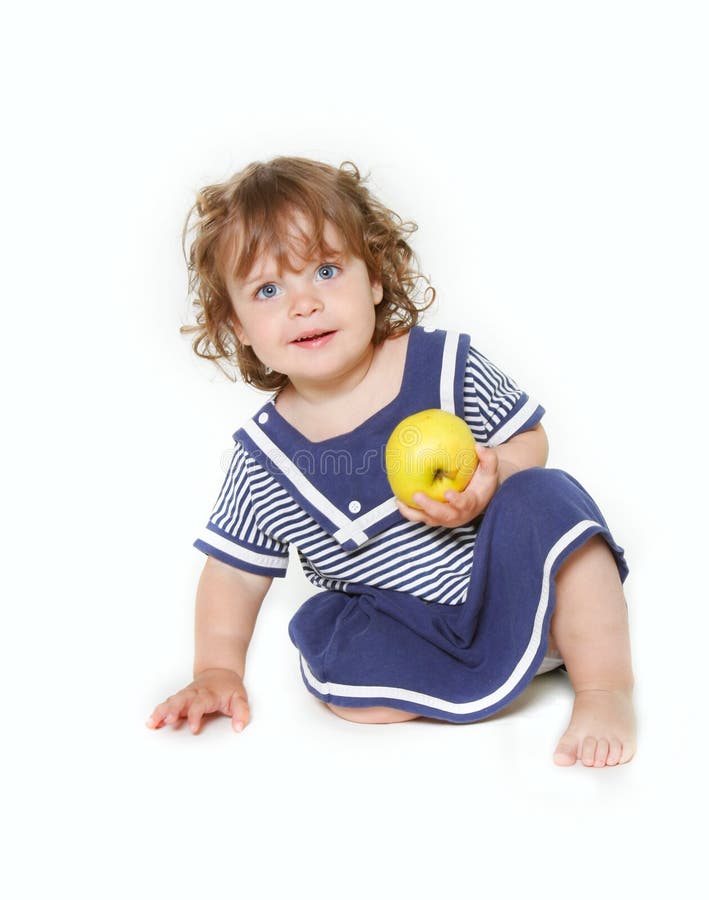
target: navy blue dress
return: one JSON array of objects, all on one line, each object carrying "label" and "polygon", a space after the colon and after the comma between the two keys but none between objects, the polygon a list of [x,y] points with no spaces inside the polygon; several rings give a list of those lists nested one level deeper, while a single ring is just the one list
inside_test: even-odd
[{"label": "navy blue dress", "polygon": [[562,471],[534,468],[513,475],[501,485],[481,518],[452,530],[407,522],[398,511],[384,471],[383,446],[394,427],[405,415],[436,406],[465,417],[477,441],[494,447],[539,423],[545,410],[473,347],[468,336],[416,327],[411,331],[401,389],[397,398],[349,434],[311,443],[280,416],[272,398],[235,435],[235,453],[210,519],[195,546],[229,564],[255,573],[283,577],[291,545],[297,549],[305,574],[321,591],[301,605],[289,623],[289,634],[300,655],[301,674],[306,688],[321,701],[348,707],[388,706],[451,722],[469,722],[489,716],[510,702],[529,684],[544,660],[555,599],[555,575],[567,557],[595,534],[602,534],[613,552],[622,581],[629,569],[595,501],[575,479]]}]

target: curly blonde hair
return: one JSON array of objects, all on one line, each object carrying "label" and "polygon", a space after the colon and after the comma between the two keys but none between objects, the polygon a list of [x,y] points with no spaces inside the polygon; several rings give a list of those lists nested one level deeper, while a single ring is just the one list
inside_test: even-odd
[{"label": "curly blonde hair", "polygon": [[[308,259],[321,252],[324,258],[332,253],[322,234],[328,221],[342,234],[345,252],[364,260],[371,282],[380,281],[384,296],[376,308],[375,345],[389,337],[409,331],[419,320],[421,313],[433,303],[436,293],[428,279],[417,271],[418,259],[406,239],[418,229],[414,222],[406,222],[372,196],[355,164],[346,160],[339,168],[306,158],[281,156],[264,163],[253,162],[225,182],[203,187],[189,212],[183,229],[183,249],[189,272],[189,295],[196,310],[196,325],[182,325],[179,333],[196,335],[191,346],[198,356],[211,360],[234,382],[237,367],[245,382],[264,390],[279,390],[289,382],[285,374],[266,369],[250,347],[239,342],[234,325],[234,313],[223,273],[228,264],[236,279],[243,279],[251,270],[256,258],[265,252],[273,255],[282,269],[287,267],[291,239],[287,230],[295,212],[302,213],[310,227],[310,241],[303,258]],[[423,279],[428,285],[421,298],[416,291],[418,279]],[[195,234],[187,250],[188,234]],[[231,370],[222,365],[222,360],[231,363]]]}]

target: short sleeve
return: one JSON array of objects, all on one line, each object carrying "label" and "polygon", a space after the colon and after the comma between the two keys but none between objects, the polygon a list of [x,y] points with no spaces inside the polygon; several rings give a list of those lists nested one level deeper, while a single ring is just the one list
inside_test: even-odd
[{"label": "short sleeve", "polygon": [[539,423],[545,412],[544,408],[517,386],[514,381],[471,345],[468,351],[464,377],[464,416],[470,427],[476,440],[484,446],[498,446],[518,433],[529,430]]},{"label": "short sleeve", "polygon": [[255,574],[277,577],[285,577],[288,561],[288,545],[265,534],[259,526],[250,490],[248,456],[242,446],[237,442],[230,465],[211,515],[201,535],[192,545],[199,550],[228,564]]}]

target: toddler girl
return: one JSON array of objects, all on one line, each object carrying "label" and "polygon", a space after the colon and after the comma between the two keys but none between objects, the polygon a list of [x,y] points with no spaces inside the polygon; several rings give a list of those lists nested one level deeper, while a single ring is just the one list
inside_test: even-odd
[{"label": "toddler girl", "polygon": [[[557,765],[611,766],[629,761],[634,753],[633,683],[623,582],[629,569],[592,497],[568,473],[545,469],[548,446],[541,420],[545,410],[473,346],[468,335],[421,327],[420,316],[436,294],[430,286],[419,296],[416,257],[406,239],[415,229],[372,197],[353,163],[336,168],[309,159],[283,157],[250,165],[227,182],[202,189],[185,228],[194,219],[189,265],[197,313],[193,350],[202,357],[237,364],[244,380],[272,394],[263,407],[235,433],[235,452],[209,521],[194,545],[208,555],[197,591],[194,682],[156,707],[146,724],[153,729],[186,718],[195,734],[205,713],[223,712],[240,732],[251,717],[244,679],[245,658],[260,606],[273,578],[285,576],[290,544],[296,547],[307,578],[321,590],[298,609],[289,625],[306,689],[338,715],[355,722],[385,723],[425,717],[465,724],[489,716],[514,700],[536,674],[564,664],[576,694],[571,720],[553,755]],[[394,426],[409,414],[438,407],[465,418],[478,444],[479,464],[468,486],[439,502],[417,493],[411,508],[393,498],[383,466],[383,448]]]}]

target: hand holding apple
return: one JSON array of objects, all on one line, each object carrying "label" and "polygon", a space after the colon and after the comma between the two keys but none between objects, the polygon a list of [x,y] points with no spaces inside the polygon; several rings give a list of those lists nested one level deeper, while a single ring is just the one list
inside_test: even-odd
[{"label": "hand holding apple", "polygon": [[398,503],[400,512],[406,519],[434,526],[457,527],[468,523],[483,513],[499,486],[499,462],[496,449],[478,446],[477,451],[479,463],[471,480],[462,492],[451,490],[445,492],[445,502],[433,499],[420,492],[416,492],[413,498],[418,505],[415,507],[404,504],[400,499]]},{"label": "hand holding apple", "polygon": [[[475,441],[467,423],[453,414],[440,409],[427,409],[406,418],[394,429],[386,445],[385,458],[388,478],[395,496],[408,508],[423,510],[440,517],[440,508],[454,502],[454,511],[448,511],[440,524],[449,524],[448,519],[458,518],[471,503],[471,494],[466,495],[466,502],[462,508],[460,498],[479,464]],[[429,507],[425,504],[429,497],[434,506]]]}]

